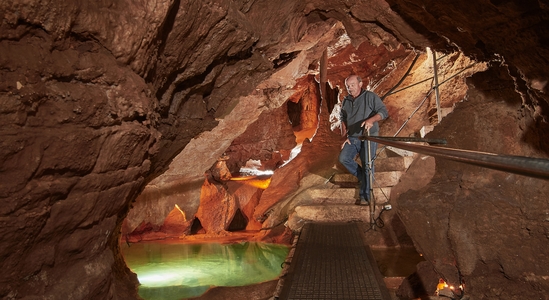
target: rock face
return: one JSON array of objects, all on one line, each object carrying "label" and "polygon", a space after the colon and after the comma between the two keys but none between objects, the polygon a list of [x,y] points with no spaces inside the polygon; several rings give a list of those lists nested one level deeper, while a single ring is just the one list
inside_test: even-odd
[{"label": "rock face", "polygon": [[[129,201],[139,194],[151,165],[150,159],[155,153],[160,134],[155,128],[158,118],[150,91],[144,80],[127,67],[119,66],[112,54],[94,42],[84,42],[69,38],[58,41],[40,29],[16,27],[26,33],[16,41],[4,38],[0,46],[2,54],[2,139],[0,183],[3,202],[2,214],[2,266],[6,272],[1,275],[0,293],[4,299],[19,298],[32,294],[55,298],[63,296],[81,299],[96,296],[101,298],[134,293],[131,285],[115,284],[122,278],[136,279],[127,270],[116,251],[119,237],[117,229],[127,212]],[[88,278],[90,284],[82,285],[81,278]]]},{"label": "rock face", "polygon": [[[175,235],[190,229],[195,215],[233,215],[218,223],[212,218],[201,226],[216,233],[227,229],[237,215],[248,229],[274,226],[285,216],[274,216],[271,207],[306,185],[310,174],[329,177],[340,137],[330,130],[330,111],[347,75],[357,73],[382,96],[396,85],[418,52],[422,55],[402,88],[415,82],[429,67],[428,46],[440,53],[440,67],[467,75],[489,69],[470,78],[465,89],[462,78],[444,83],[443,107],[454,109],[434,130],[430,136],[447,138],[451,147],[525,156],[549,157],[548,95],[547,4],[540,1],[426,1],[422,0],[326,1],[185,1],[3,1],[0,5],[0,194],[0,236],[0,297],[7,299],[33,298],[66,299],[136,299],[137,278],[125,265],[118,248],[120,233],[155,226]],[[548,193],[546,181],[437,159],[431,164],[416,164],[430,171],[419,186],[411,176],[403,179],[392,200],[413,241],[440,276],[453,283],[466,282],[465,292],[473,298],[544,298],[548,291]],[[305,140],[300,157],[275,173],[266,191],[227,183],[222,190],[204,176],[225,152],[234,151],[228,166],[237,166],[254,156],[275,167],[293,145],[286,105],[297,98],[329,102],[310,109],[320,112],[317,140]],[[408,89],[385,99],[392,118],[382,123],[382,134],[393,134],[425,95],[418,89]],[[416,134],[422,125],[436,124],[432,100],[401,134]],[[229,206],[201,205],[213,199],[231,199]],[[312,117],[301,113],[308,105],[299,109],[300,124],[311,125]],[[251,145],[261,131],[268,136],[260,143]],[[313,91],[311,78],[320,83],[320,91]],[[477,69],[468,68],[473,59],[480,64]],[[303,98],[303,80],[310,94]],[[200,197],[202,191],[210,191],[208,199]]]},{"label": "rock face", "polygon": [[[549,257],[543,249],[547,246],[548,216],[547,198],[549,191],[546,180],[528,177],[437,159],[436,170],[429,183],[424,186],[418,183],[417,177],[410,177],[411,182],[403,182],[403,186],[411,183],[414,187],[401,194],[398,199],[399,213],[418,249],[426,259],[432,262],[439,275],[454,286],[458,286],[463,281],[466,287],[465,292],[482,298],[533,299],[541,297],[549,289],[546,267]],[[524,156],[543,156],[539,148],[539,137],[531,134],[533,120],[526,113],[519,96],[509,97],[513,92],[511,85],[507,92],[503,88],[492,90],[493,83],[511,81],[505,67],[493,68],[486,72],[474,75],[469,81],[470,86],[475,86],[475,90],[470,90],[468,99],[457,107],[429,136],[449,136],[449,146],[473,150]],[[463,124],[458,132],[452,121],[461,120]],[[518,136],[523,142],[518,145],[515,141]],[[533,286],[526,290],[524,286]]]}]

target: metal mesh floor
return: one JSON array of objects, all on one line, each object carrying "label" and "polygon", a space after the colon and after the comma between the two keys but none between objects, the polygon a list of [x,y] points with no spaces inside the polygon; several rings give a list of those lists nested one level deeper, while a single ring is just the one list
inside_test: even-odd
[{"label": "metal mesh floor", "polygon": [[383,300],[390,299],[390,296],[368,246],[364,242],[358,223],[307,223],[301,231],[288,273],[282,288],[279,299],[340,299]]}]

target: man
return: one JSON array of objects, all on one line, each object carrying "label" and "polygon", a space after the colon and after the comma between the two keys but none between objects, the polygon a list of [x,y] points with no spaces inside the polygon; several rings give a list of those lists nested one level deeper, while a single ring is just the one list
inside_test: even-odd
[{"label": "man", "polygon": [[[360,136],[367,135],[368,131],[370,135],[377,136],[379,131],[378,121],[388,118],[388,111],[379,96],[372,92],[368,91],[362,89],[363,83],[360,77],[356,75],[351,75],[344,81],[349,94],[345,97],[341,106],[340,120],[347,137],[346,141],[343,143],[339,157],[339,161],[346,167],[349,172],[358,178],[360,185],[359,199],[354,203],[358,205],[368,205],[370,200],[370,177],[368,168],[367,149],[367,141],[363,141],[359,139]],[[370,146],[371,160],[374,157],[377,149],[377,143],[370,142]],[[360,154],[361,163],[364,168],[359,165],[355,160],[356,154]],[[372,175],[373,173],[373,163],[372,165]]]}]

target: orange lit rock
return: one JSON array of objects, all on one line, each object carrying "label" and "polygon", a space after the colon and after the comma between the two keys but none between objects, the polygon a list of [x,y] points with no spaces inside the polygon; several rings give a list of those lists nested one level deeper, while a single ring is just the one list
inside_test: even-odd
[{"label": "orange lit rock", "polygon": [[243,181],[234,181],[228,183],[229,191],[235,198],[239,206],[242,213],[246,218],[248,222],[246,228],[248,230],[257,230],[261,228],[261,224],[253,218],[253,212],[259,201],[263,189],[247,184],[249,182]]},{"label": "orange lit rock", "polygon": [[216,183],[212,183],[209,179],[205,181],[201,191],[200,204],[196,216],[200,221],[206,233],[213,234],[222,233],[226,231],[238,207],[236,202],[233,196],[227,193],[227,192],[223,185]]},{"label": "orange lit rock", "polygon": [[[141,193],[134,203],[132,203],[132,208],[124,220],[121,230],[121,234],[123,238],[127,235],[134,237],[134,234],[143,223],[150,224],[148,230],[150,233],[143,230],[140,232],[136,239],[141,240],[145,235],[149,235],[160,230],[165,226],[166,219],[173,211],[176,206],[181,209],[182,213],[190,219],[195,214],[198,209],[200,196],[200,189],[204,182],[204,177],[200,176],[192,179],[173,176],[161,184],[149,184]],[[168,236],[173,237],[178,237],[187,231],[175,230],[168,234],[164,233],[163,239]],[[180,220],[175,223],[181,223]]]},{"label": "orange lit rock", "polygon": [[166,238],[168,236],[163,232],[159,231],[159,227],[144,221],[136,228],[131,233],[127,233],[122,236],[122,241],[128,243],[132,243],[136,242],[145,241],[158,240]]},{"label": "orange lit rock", "polygon": [[212,177],[218,181],[223,181],[230,180],[232,176],[231,173],[226,164],[226,162],[229,158],[228,156],[224,155],[223,157],[219,158],[212,168],[210,169],[211,171]]},{"label": "orange lit rock", "polygon": [[262,170],[273,170],[282,164],[282,159],[287,159],[289,151],[296,146],[295,137],[291,125],[288,121],[288,109],[286,104],[282,106],[259,115],[257,121],[249,125],[246,131],[234,140],[226,151],[228,157],[230,157],[227,163],[228,168],[234,173],[238,173],[241,167],[245,165],[248,160],[259,160],[262,164]]},{"label": "orange lit rock", "polygon": [[177,237],[182,236],[189,233],[192,221],[187,221],[184,213],[176,204],[174,208],[166,218],[160,230],[167,234],[169,236],[173,236]]}]

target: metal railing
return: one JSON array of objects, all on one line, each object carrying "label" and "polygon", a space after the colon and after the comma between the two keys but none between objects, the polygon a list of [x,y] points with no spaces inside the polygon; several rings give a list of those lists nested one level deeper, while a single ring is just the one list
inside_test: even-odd
[{"label": "metal railing", "polygon": [[411,144],[406,142],[425,142],[430,143],[445,144],[445,140],[439,139],[399,138],[391,137],[361,136],[361,140],[368,140],[382,144],[418,153],[465,163],[512,173],[543,179],[549,179],[549,159],[535,158],[520,156],[503,155],[485,152],[424,145]]}]

